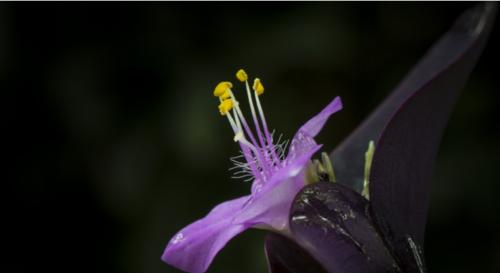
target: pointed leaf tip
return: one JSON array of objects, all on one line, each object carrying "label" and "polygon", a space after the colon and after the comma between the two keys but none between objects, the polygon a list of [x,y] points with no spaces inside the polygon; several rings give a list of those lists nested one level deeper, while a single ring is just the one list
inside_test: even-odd
[{"label": "pointed leaf tip", "polygon": [[374,140],[376,144],[381,136],[382,132],[396,112],[408,99],[418,93],[428,85],[433,85],[437,81],[453,67],[470,59],[472,64],[464,67],[460,73],[456,75],[459,82],[467,78],[475,63],[478,55],[481,51],[492,27],[497,7],[496,3],[488,2],[476,6],[466,11],[455,23],[450,30],[443,35],[390,94],[372,113],[368,118],[339,145],[335,149],[331,154],[339,180],[343,183],[358,191],[362,191],[363,183],[364,154],[369,141]]},{"label": "pointed leaf tip", "polygon": [[424,231],[427,214],[432,166],[439,146],[440,139],[455,103],[478,59],[491,32],[497,8],[497,3],[488,2],[479,4],[464,12],[447,32],[441,37],[383,103],[347,138],[333,151],[332,156],[338,181],[361,193],[363,182],[364,153],[370,140],[374,140],[376,144],[370,175],[370,192],[372,208],[376,213],[375,221],[392,252],[403,266],[402,270],[406,272],[418,272],[419,268],[416,264],[418,253],[423,246]]},{"label": "pointed leaf tip", "polygon": [[[389,99],[391,104],[399,104],[380,132],[373,159],[370,177],[370,192],[372,207],[377,215],[377,223],[382,227],[382,231],[392,247],[391,251],[395,253],[402,264],[408,266],[402,270],[409,273],[415,270],[414,263],[415,257],[407,254],[409,241],[419,249],[423,247],[424,232],[429,202],[430,185],[433,165],[444,129],[454,106],[485,45],[493,24],[497,4],[485,3],[468,10],[459,18],[453,26],[430,51],[428,54],[396,91],[405,93],[405,99],[401,100],[393,95]],[[428,68],[432,73],[419,70]]]}]

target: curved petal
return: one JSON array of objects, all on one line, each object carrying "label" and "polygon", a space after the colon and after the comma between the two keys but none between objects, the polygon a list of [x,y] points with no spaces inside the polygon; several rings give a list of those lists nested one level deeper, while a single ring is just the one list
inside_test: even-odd
[{"label": "curved petal", "polygon": [[251,198],[240,215],[235,218],[235,222],[240,223],[252,223],[278,230],[284,230],[288,229],[288,213],[293,198],[304,185],[304,180],[303,175],[298,175],[303,172],[304,168],[314,153],[315,153],[322,147],[314,141],[313,137],[318,134],[330,116],[342,108],[342,104],[340,98],[336,97],[319,113],[312,118],[302,126],[300,128],[292,140],[289,152],[285,161],[285,166],[276,172],[269,181],[265,182],[259,190],[254,191]]},{"label": "curved petal", "polygon": [[233,224],[233,220],[234,214],[239,212],[244,204],[248,200],[249,196],[245,196],[225,202],[215,207],[208,215],[201,219],[184,228],[171,239],[162,256],[163,261],[182,270],[192,273],[200,273],[205,272],[217,253],[222,249],[228,241],[241,232],[250,227],[244,224]]},{"label": "curved petal", "polygon": [[321,144],[316,146],[289,163],[288,165],[277,171],[271,179],[264,184],[260,191],[255,192],[235,219],[235,223],[249,223],[263,227],[267,227],[279,231],[288,229],[288,217],[290,206],[296,194],[304,185],[303,170],[313,154],[321,148]]},{"label": "curved petal", "polygon": [[317,145],[313,138],[319,133],[326,122],[331,115],[336,112],[342,109],[342,103],[340,97],[336,97],[319,113],[313,117],[303,125],[299,129],[295,135],[291,142],[290,148],[287,157],[286,161],[292,161],[299,157],[303,154],[308,152],[309,150],[314,149]]},{"label": "curved petal", "polygon": [[306,132],[309,136],[314,137],[319,133],[326,122],[331,115],[336,112],[342,109],[342,103],[340,97],[336,97],[319,113],[308,121],[302,126],[300,127],[299,132]]}]

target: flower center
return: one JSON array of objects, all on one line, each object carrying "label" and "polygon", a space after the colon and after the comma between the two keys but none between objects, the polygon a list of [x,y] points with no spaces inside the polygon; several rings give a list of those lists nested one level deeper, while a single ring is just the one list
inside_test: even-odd
[{"label": "flower center", "polygon": [[333,166],[331,162],[330,158],[327,153],[323,152],[321,154],[321,161],[317,159],[310,160],[307,166],[305,174],[305,185],[315,183],[322,181],[336,182]]},{"label": "flower center", "polygon": [[[321,161],[317,159],[310,160],[306,168],[305,175],[305,184],[311,184],[316,183],[321,181],[325,181],[336,182],[333,165],[327,153],[323,152],[321,155]],[[363,188],[360,194],[368,200],[370,199],[369,186],[369,179],[373,157],[375,149],[374,140],[369,140],[368,147],[365,156],[364,175]]]},{"label": "flower center", "polygon": [[283,147],[273,144],[273,137],[268,128],[261,102],[259,97],[264,93],[264,86],[259,78],[255,78],[251,89],[248,80],[248,75],[242,68],[236,72],[236,78],[241,82],[245,84],[248,101],[251,112],[254,128],[252,129],[247,121],[240,108],[239,103],[232,89],[233,87],[232,83],[227,81],[220,82],[215,88],[213,94],[218,97],[220,103],[218,107],[221,115],[226,116],[234,133],[234,141],[239,143],[246,164],[237,163],[237,166],[249,169],[255,178],[264,181],[268,180],[275,171],[283,166],[283,155],[284,151]]}]

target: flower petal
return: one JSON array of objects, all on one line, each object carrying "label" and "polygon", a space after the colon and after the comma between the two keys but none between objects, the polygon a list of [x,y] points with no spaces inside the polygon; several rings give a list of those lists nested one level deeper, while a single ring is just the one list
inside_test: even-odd
[{"label": "flower petal", "polygon": [[205,272],[217,253],[223,248],[228,241],[250,226],[243,224],[233,224],[232,221],[234,215],[239,212],[243,205],[248,200],[249,196],[246,196],[228,201],[218,205],[205,217],[191,224],[183,229],[173,237],[167,246],[162,256],[162,260],[169,264],[187,272],[194,273],[200,273]]},{"label": "flower petal", "polygon": [[322,110],[322,111],[312,118],[301,127],[292,140],[289,152],[285,161],[285,166],[278,170],[269,181],[266,181],[258,191],[254,190],[251,198],[240,215],[234,220],[238,223],[252,223],[278,230],[288,229],[288,214],[291,203],[295,195],[304,185],[304,176],[298,174],[303,174],[303,170],[311,158],[321,147],[314,141],[313,137],[317,135],[331,115],[342,108],[341,98],[337,97]]},{"label": "flower petal", "polygon": [[331,115],[336,112],[342,109],[342,103],[340,97],[336,97],[319,113],[308,121],[302,126],[300,127],[299,132],[301,131],[307,133],[309,136],[314,137],[319,133],[326,122]]},{"label": "flower petal", "polygon": [[326,122],[331,115],[336,112],[342,109],[342,103],[340,98],[336,97],[319,113],[313,117],[302,126],[298,130],[291,142],[290,148],[286,160],[291,161],[312,149],[314,149],[317,145],[313,138],[319,133]]},{"label": "flower petal", "polygon": [[304,179],[303,170],[314,153],[321,148],[321,145],[317,145],[288,164],[276,172],[271,179],[264,184],[260,191],[254,193],[240,213],[235,219],[235,223],[258,225],[262,227],[271,228],[275,230],[283,230],[288,228],[288,218],[290,206],[296,194],[304,185]]}]

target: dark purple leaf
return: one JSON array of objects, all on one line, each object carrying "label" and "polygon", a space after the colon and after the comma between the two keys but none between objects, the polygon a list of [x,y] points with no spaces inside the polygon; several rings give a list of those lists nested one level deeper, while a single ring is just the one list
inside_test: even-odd
[{"label": "dark purple leaf", "polygon": [[397,264],[376,229],[371,217],[369,202],[356,192],[337,183],[321,182],[306,186],[296,197],[291,209],[290,229],[295,240],[323,265],[328,272],[339,273],[397,272],[401,272]]},{"label": "dark purple leaf", "polygon": [[304,250],[294,242],[283,236],[275,233],[271,233],[267,235],[265,243],[265,248],[268,264],[268,271],[272,273],[327,273],[321,266],[309,253]]},{"label": "dark purple leaf", "polygon": [[[348,188],[338,184],[318,183],[305,187],[297,196],[291,209],[290,227],[295,240],[305,249],[330,273],[385,272],[425,273],[425,267],[421,252],[426,214],[428,205],[429,183],[432,165],[444,127],[454,104],[481,52],[490,31],[496,10],[496,3],[485,3],[467,11],[413,69],[394,91],[355,132],[350,135],[332,154],[337,180],[349,186]],[[361,192],[364,168],[364,154],[371,139],[377,143],[370,178],[371,203],[367,201],[349,187]],[[294,272],[285,269],[296,256],[282,245],[279,256],[273,252],[278,248],[268,248],[267,255],[281,261],[270,267],[272,272]]]},{"label": "dark purple leaf", "polygon": [[[389,121],[408,99],[418,93],[422,93],[426,90],[436,90],[438,86],[447,94],[447,105],[453,105],[457,95],[463,86],[474,65],[488,35],[492,24],[496,8],[495,3],[485,3],[467,11],[454,25],[427,53],[423,59],[417,64],[383,103],[347,138],[333,151],[332,156],[336,174],[338,180],[356,190],[361,192],[364,172],[364,154],[368,146],[368,141],[373,140],[377,143]],[[449,109],[443,109],[438,115],[448,117]],[[430,106],[423,105],[424,109],[430,110]]]},{"label": "dark purple leaf", "polygon": [[[486,3],[469,10],[461,16],[451,29],[437,44],[382,107],[371,119],[382,123],[388,114],[390,118],[383,131],[379,127],[373,128],[369,121],[363,125],[363,130],[371,128],[381,134],[376,145],[370,179],[370,192],[372,208],[376,213],[377,221],[385,238],[403,264],[409,266],[414,259],[411,255],[406,255],[411,245],[418,248],[423,246],[424,230],[427,215],[432,168],[442,134],[453,107],[484,46],[493,23],[496,7],[495,3]],[[415,268],[402,268],[407,272],[415,271]]]}]

